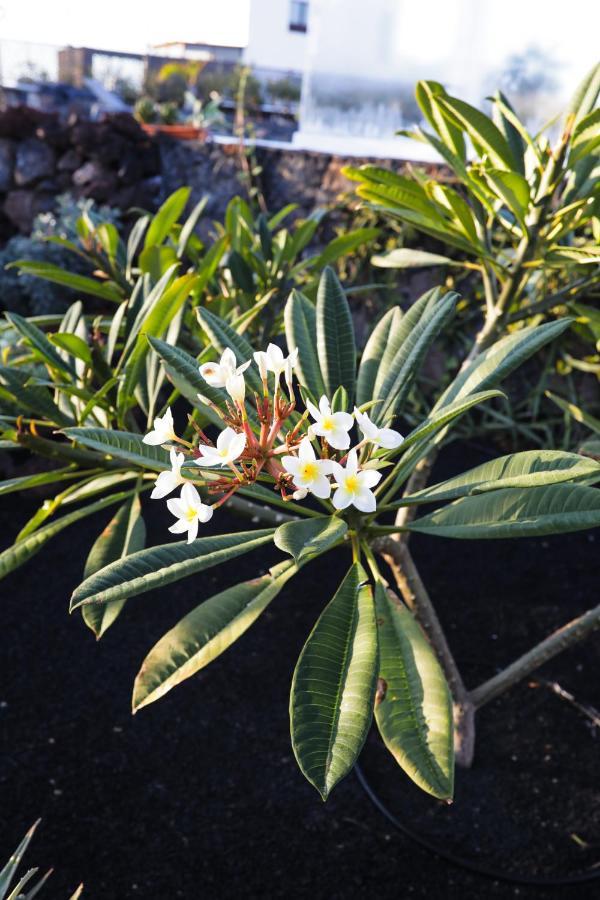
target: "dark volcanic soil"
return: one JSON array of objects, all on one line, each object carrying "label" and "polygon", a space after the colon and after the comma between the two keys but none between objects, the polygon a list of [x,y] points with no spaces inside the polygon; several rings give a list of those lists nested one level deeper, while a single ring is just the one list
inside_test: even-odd
[{"label": "dark volcanic soil", "polygon": [[[25,864],[56,868],[45,897],[65,899],[81,879],[89,900],[176,898],[408,898],[478,900],[482,898],[590,898],[600,896],[600,883],[556,888],[518,886],[486,879],[440,860],[393,829],[372,806],[353,775],[340,784],[325,806],[297,769],[289,743],[287,704],[292,669],[307,633],[342,576],[347,560],[330,556],[325,564],[314,564],[276,600],[250,632],[205,671],[132,719],[129,710],[132,683],[142,659],[157,638],[203,597],[266,568],[271,556],[238,558],[225,576],[218,570],[135,599],[98,645],[77,616],[67,616],[68,597],[80,578],[87,549],[109,517],[109,513],[64,532],[27,565],[4,581],[0,611],[3,645],[0,699],[0,861],[7,857],[30,824],[40,815],[43,819]],[[458,855],[528,875],[581,871],[600,859],[598,734],[587,718],[548,690],[523,684],[479,713],[477,757],[473,772],[459,775],[456,800],[451,810],[421,797],[371,738],[363,755],[364,771],[392,809],[418,831]],[[413,547],[469,686],[487,678],[549,630],[597,602],[599,532],[533,541],[462,542],[415,538]],[[599,706],[598,637],[545,666],[541,674],[571,692],[582,703]],[[1,501],[4,546],[40,500],[15,494]],[[149,543],[168,541],[165,506],[148,503]],[[475,464],[483,457],[449,449],[437,474],[443,477]],[[228,521],[223,513],[214,519],[215,531],[227,531]]]}]

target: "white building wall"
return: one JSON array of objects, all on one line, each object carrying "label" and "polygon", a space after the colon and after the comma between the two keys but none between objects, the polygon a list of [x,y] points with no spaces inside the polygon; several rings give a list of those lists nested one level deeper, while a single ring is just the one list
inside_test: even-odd
[{"label": "white building wall", "polygon": [[251,0],[248,44],[244,52],[244,61],[260,70],[267,69],[302,73],[304,71],[307,45],[307,33],[290,30],[291,0]]}]

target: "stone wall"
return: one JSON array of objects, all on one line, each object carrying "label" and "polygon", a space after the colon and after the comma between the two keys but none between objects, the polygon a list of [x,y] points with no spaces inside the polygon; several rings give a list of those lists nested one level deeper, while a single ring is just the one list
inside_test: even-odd
[{"label": "stone wall", "polygon": [[61,123],[56,116],[18,106],[0,114],[0,242],[16,233],[29,234],[35,214],[53,208],[56,196],[68,192],[78,197],[88,197],[124,209],[134,205],[153,209],[161,198],[160,155],[156,142],[147,137],[136,121],[127,114],[116,114],[100,122],[91,122],[74,117],[67,123]]},{"label": "stone wall", "polygon": [[[0,243],[15,233],[28,234],[36,213],[52,209],[57,195],[68,192],[120,208],[140,207],[152,210],[172,191],[185,184],[192,187],[191,204],[206,194],[209,198],[207,213],[208,218],[222,218],[227,203],[235,194],[243,193],[237,145],[178,141],[162,136],[149,138],[135,120],[127,114],[114,114],[97,123],[75,118],[63,124],[55,116],[25,108],[12,108],[0,114]],[[351,160],[326,154],[257,148],[256,155],[262,168],[261,181],[269,210],[276,210],[291,202],[298,203],[302,214],[309,214],[315,207],[330,204],[352,185],[341,174],[341,167]],[[398,169],[406,164],[385,160],[382,164]],[[352,160],[357,165],[366,160]]]}]

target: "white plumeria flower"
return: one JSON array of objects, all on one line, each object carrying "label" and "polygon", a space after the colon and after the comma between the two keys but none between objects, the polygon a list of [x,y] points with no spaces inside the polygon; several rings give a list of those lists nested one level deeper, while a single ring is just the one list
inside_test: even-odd
[{"label": "white plumeria flower", "polygon": [[222,388],[226,386],[227,379],[232,375],[237,374],[241,374],[249,367],[251,360],[237,367],[237,361],[234,353],[230,348],[226,348],[221,357],[219,363],[213,362],[204,364],[199,367],[199,372],[206,382],[213,387],[218,388]]},{"label": "white plumeria flower", "polygon": [[177,440],[177,436],[174,431],[174,425],[172,413],[169,406],[163,417],[158,417],[154,419],[153,430],[143,437],[143,443],[150,445],[158,446],[173,440]]},{"label": "white plumeria flower", "polygon": [[182,488],[180,498],[172,498],[166,501],[169,511],[179,520],[169,527],[170,533],[181,534],[187,531],[188,536],[187,541],[189,545],[197,537],[199,522],[206,523],[212,518],[213,510],[211,506],[203,504],[195,487],[189,483],[185,483]]},{"label": "white plumeria flower", "polygon": [[332,462],[332,469],[337,488],[332,497],[332,503],[336,509],[344,509],[352,505],[362,512],[367,513],[374,512],[376,508],[376,497],[371,489],[376,486],[382,477],[380,472],[372,469],[359,470],[356,451],[354,449],[349,452],[345,468],[337,462]]},{"label": "white plumeria flower", "polygon": [[246,445],[246,435],[242,432],[236,432],[232,427],[226,427],[218,436],[216,448],[205,445],[199,445],[198,449],[203,457],[195,459],[195,463],[200,466],[210,466],[212,467],[230,465],[240,456]]},{"label": "white plumeria flower", "polygon": [[354,415],[365,439],[380,447],[390,450],[398,448],[404,442],[404,437],[398,432],[392,429],[386,428],[379,428],[370,418],[366,412],[362,413],[355,406]]},{"label": "white plumeria flower", "polygon": [[241,404],[244,400],[246,387],[245,382],[244,375],[236,371],[230,374],[227,379],[225,387],[231,398]]},{"label": "white plumeria flower", "polygon": [[181,474],[181,468],[185,460],[184,454],[172,449],[170,453],[171,470],[161,472],[156,480],[154,489],[151,494],[151,499],[162,499],[174,490],[181,484],[185,484],[185,480]]},{"label": "white plumeria flower", "polygon": [[308,494],[308,490],[304,488],[295,490],[292,495],[292,498],[296,501],[304,500]]},{"label": "white plumeria flower", "polygon": [[328,444],[335,449],[341,450],[348,449],[350,445],[350,439],[349,432],[353,425],[353,416],[345,412],[332,413],[329,401],[326,397],[322,395],[318,408],[310,401],[306,400],[306,405],[316,424],[310,426],[310,434],[323,437],[327,440]]},{"label": "white plumeria flower", "polygon": [[275,381],[277,382],[281,374],[286,368],[286,363],[290,360],[290,364],[292,368],[296,365],[298,354],[298,348],[294,348],[286,359],[280,347],[270,342],[266,351],[258,351],[254,353],[254,358],[258,366],[261,379],[266,382],[268,372],[273,372],[275,376]]},{"label": "white plumeria flower", "polygon": [[[328,460],[318,460],[308,437],[304,437],[300,444],[298,456],[283,456],[282,461],[283,468],[292,475],[294,484],[299,490],[304,492],[309,491],[319,498],[326,499],[330,497],[331,491],[331,485],[327,477],[332,471],[332,462]],[[303,495],[297,498],[295,493],[294,499],[304,499]]]}]

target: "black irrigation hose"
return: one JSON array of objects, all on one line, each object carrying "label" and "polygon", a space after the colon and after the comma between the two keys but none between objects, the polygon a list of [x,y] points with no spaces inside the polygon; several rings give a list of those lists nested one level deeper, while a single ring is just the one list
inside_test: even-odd
[{"label": "black irrigation hose", "polygon": [[600,866],[588,871],[558,878],[512,875],[506,872],[497,871],[484,865],[462,858],[442,849],[432,841],[421,836],[397,818],[386,806],[369,784],[361,767],[357,763],[354,768],[356,775],[361,786],[372,803],[387,820],[400,832],[414,842],[438,857],[450,863],[455,866],[482,876],[489,879],[521,885],[544,887],[575,885],[600,879]]}]

